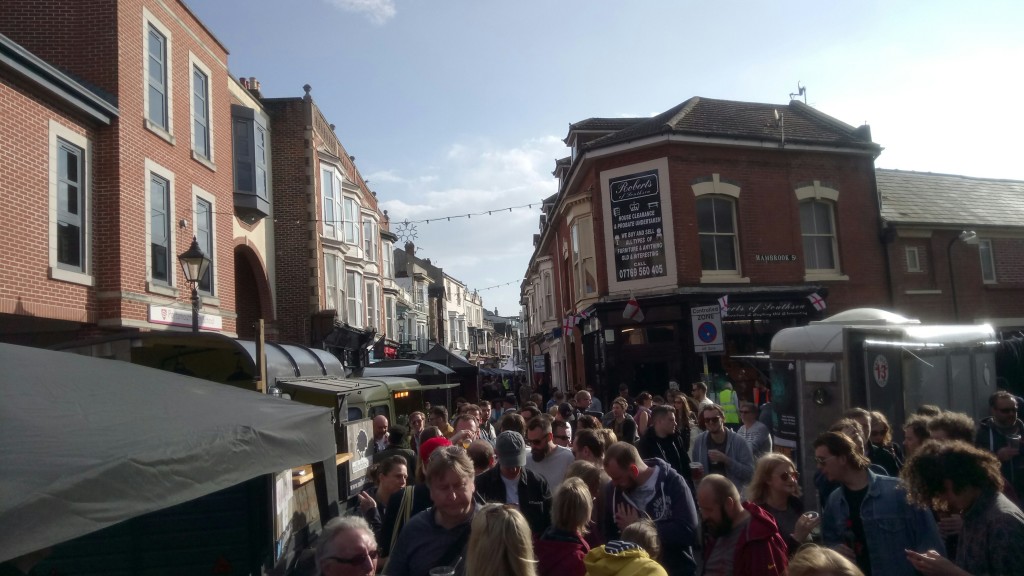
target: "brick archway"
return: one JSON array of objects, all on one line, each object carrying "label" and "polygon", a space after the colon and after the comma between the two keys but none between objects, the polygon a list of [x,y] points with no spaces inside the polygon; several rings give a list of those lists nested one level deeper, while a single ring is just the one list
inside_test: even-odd
[{"label": "brick archway", "polygon": [[236,325],[239,339],[255,339],[255,322],[262,317],[268,329],[275,319],[272,298],[266,268],[260,256],[243,241],[234,247],[235,307],[238,316]]}]

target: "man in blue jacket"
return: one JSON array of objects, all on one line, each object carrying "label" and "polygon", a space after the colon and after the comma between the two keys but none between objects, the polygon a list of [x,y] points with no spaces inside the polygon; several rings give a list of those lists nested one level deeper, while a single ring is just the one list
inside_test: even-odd
[{"label": "man in blue jacket", "polygon": [[606,512],[602,521],[604,533],[609,540],[618,539],[623,528],[642,518],[650,518],[655,524],[661,543],[661,563],[670,576],[691,576],[696,570],[691,547],[696,543],[697,515],[692,494],[684,479],[660,458],[642,459],[634,445],[624,442],[617,442],[606,451],[604,467],[611,480],[605,490]]},{"label": "man in blue jacket", "polygon": [[876,474],[869,470],[870,460],[856,449],[852,439],[838,432],[824,432],[814,442],[816,464],[829,480],[841,484],[828,498],[821,523],[823,543],[856,562],[865,575],[913,576],[916,572],[906,556],[906,549],[923,553],[933,549],[944,554],[944,545],[931,511],[910,506],[904,489],[898,479]]}]

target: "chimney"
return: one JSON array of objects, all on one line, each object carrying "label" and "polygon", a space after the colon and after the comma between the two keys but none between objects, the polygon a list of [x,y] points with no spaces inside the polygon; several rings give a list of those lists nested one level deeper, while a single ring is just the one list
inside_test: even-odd
[{"label": "chimney", "polygon": [[407,254],[411,257],[415,255],[415,250],[414,243],[411,241],[407,241],[405,244],[405,249]]},{"label": "chimney", "polygon": [[256,77],[249,77],[247,81],[244,77],[241,80],[242,84],[247,87],[249,91],[255,98],[260,99],[261,97],[260,83]]}]

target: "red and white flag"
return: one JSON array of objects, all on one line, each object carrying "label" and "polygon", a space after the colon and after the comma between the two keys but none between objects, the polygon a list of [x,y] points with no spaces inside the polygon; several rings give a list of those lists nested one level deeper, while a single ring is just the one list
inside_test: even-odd
[{"label": "red and white flag", "polygon": [[727,316],[728,308],[728,295],[725,295],[718,299],[720,307],[720,314],[723,318]]},{"label": "red and white flag", "polygon": [[631,296],[623,312],[623,317],[627,319],[631,319],[637,322],[642,322],[644,319],[644,315],[636,298]]},{"label": "red and white flag", "polygon": [[564,318],[563,323],[563,331],[567,336],[575,326],[576,322],[576,317],[573,313]]},{"label": "red and white flag", "polygon": [[821,311],[825,310],[827,306],[825,300],[817,293],[813,293],[807,297],[813,306],[817,311]]}]

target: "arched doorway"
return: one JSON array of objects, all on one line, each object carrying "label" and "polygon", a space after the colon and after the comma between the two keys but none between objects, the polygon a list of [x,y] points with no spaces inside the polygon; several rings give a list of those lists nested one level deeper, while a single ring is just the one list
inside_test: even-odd
[{"label": "arched doorway", "polygon": [[[254,339],[256,334],[256,322],[262,318],[265,322],[265,327],[269,329],[274,319],[272,300],[265,268],[260,258],[251,247],[243,244],[235,246],[234,255],[235,307],[237,315],[237,334],[240,339]],[[273,330],[266,330],[268,340],[273,340]]]}]

